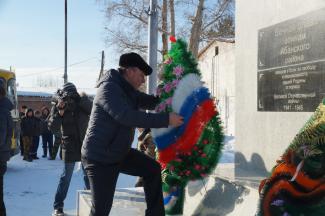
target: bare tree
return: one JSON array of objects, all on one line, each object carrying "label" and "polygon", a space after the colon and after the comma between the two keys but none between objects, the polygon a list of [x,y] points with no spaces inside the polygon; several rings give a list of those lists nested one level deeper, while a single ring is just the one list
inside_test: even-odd
[{"label": "bare tree", "polygon": [[167,0],[163,0],[162,7],[162,16],[161,14],[162,21],[162,31],[163,29],[162,36],[162,55],[166,55],[168,51],[168,42],[167,25],[167,9],[168,5],[167,4]]},{"label": "bare tree", "polygon": [[204,0],[199,0],[199,4],[197,8],[196,15],[194,19],[194,20],[191,31],[189,46],[189,48],[192,52],[195,57],[198,55],[199,44],[200,40],[200,35],[202,27],[203,12]]},{"label": "bare tree", "polygon": [[[227,16],[233,17],[234,6],[234,0],[201,0],[197,1],[191,0],[158,0],[159,27],[159,33],[162,39],[159,45],[159,53],[164,54],[168,48],[168,43],[167,41],[168,35],[176,35],[175,29],[177,29],[177,38],[182,38],[189,41],[189,47],[196,56],[199,49],[211,40],[218,35],[220,25],[225,32],[227,25],[221,25],[220,21]],[[106,44],[115,46],[119,52],[134,50],[146,55],[147,47],[148,8],[149,4],[149,0],[96,0],[105,2],[105,10],[107,18],[107,22],[106,29],[108,34]]]},{"label": "bare tree", "polygon": [[169,0],[170,17],[170,34],[173,36],[175,36],[176,32],[175,31],[175,13],[174,4],[174,0]]},{"label": "bare tree", "polygon": [[36,85],[40,87],[54,87],[56,88],[59,84],[57,79],[52,76],[37,76],[36,81]]}]

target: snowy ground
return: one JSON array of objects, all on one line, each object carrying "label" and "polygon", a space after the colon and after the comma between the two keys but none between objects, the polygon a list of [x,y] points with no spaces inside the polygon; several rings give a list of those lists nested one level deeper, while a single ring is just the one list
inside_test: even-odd
[{"label": "snowy ground", "polygon": [[[58,158],[55,160],[49,160],[41,158],[30,163],[30,162],[23,161],[21,155],[16,155],[8,162],[8,169],[4,179],[4,197],[8,216],[46,216],[51,215],[54,197],[59,179],[63,166],[63,162]],[[67,197],[65,201],[65,211],[72,215],[76,207],[76,191],[83,188],[82,173],[78,165],[76,165]],[[219,163],[232,163],[234,160],[234,137],[226,137],[223,153]],[[117,186],[118,188],[133,187],[136,178],[123,175],[120,175]],[[42,148],[40,144],[38,156],[42,156]]]}]

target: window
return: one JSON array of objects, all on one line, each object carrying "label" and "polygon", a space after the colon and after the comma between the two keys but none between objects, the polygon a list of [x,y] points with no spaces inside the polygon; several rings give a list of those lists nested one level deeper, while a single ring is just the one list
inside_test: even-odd
[{"label": "window", "polygon": [[7,83],[7,97],[11,100],[14,105],[16,105],[16,92],[15,79],[9,79]]}]

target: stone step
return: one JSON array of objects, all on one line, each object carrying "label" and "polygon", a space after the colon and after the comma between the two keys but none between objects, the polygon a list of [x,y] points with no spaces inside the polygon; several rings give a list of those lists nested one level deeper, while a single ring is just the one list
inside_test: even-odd
[{"label": "stone step", "polygon": [[[144,195],[143,188],[120,188],[115,190],[113,205],[110,214],[112,216],[118,216],[125,215],[132,216],[145,215],[146,204]],[[85,190],[81,190],[77,192],[77,216],[89,216],[90,211],[91,207],[91,198],[90,191]]]}]

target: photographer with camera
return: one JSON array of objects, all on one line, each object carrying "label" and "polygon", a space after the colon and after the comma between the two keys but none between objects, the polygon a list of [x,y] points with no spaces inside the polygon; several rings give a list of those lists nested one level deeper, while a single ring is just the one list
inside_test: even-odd
[{"label": "photographer with camera", "polygon": [[[56,97],[55,105],[52,108],[48,123],[50,129],[53,133],[57,133],[61,128],[62,142],[61,146],[62,150],[62,158],[64,162],[64,167],[55,196],[53,216],[63,216],[64,201],[66,197],[74,168],[76,162],[80,161],[81,157],[81,148],[82,144],[88,124],[90,112],[91,114],[92,102],[85,94],[79,95],[74,84],[70,83],[63,84],[62,90],[58,90]],[[85,186],[89,190],[89,182],[83,167]]]}]

